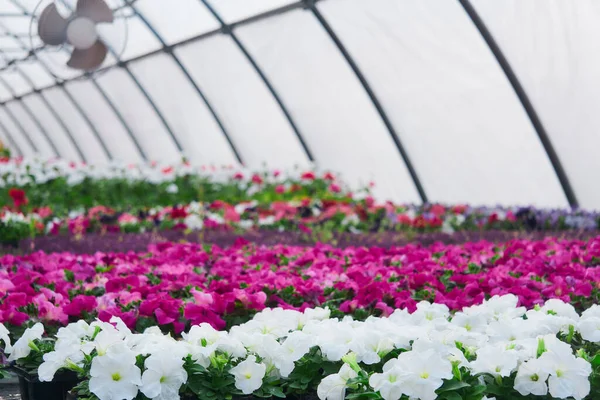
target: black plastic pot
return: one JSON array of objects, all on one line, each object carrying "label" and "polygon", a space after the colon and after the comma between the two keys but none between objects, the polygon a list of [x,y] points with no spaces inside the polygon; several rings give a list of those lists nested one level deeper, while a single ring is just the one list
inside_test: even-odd
[{"label": "black plastic pot", "polygon": [[12,367],[6,368],[18,376],[21,400],[66,400],[68,392],[79,382],[75,373],[70,371],[57,373],[52,382],[40,382],[36,374],[32,374],[18,367]]}]

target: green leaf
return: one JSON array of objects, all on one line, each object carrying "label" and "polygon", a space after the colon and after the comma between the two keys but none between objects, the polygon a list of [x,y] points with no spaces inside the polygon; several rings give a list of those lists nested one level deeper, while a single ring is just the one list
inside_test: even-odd
[{"label": "green leaf", "polygon": [[74,282],[75,280],[74,274],[72,271],[65,269],[64,272],[65,280],[68,282]]},{"label": "green leaf", "polygon": [[452,392],[445,392],[439,395],[438,400],[463,400],[461,395],[456,392],[450,391]]},{"label": "green leaf", "polygon": [[441,393],[449,391],[454,391],[462,389],[462,388],[471,387],[471,385],[465,382],[456,380],[457,379],[452,379],[452,380],[444,382],[444,383],[436,392]]}]

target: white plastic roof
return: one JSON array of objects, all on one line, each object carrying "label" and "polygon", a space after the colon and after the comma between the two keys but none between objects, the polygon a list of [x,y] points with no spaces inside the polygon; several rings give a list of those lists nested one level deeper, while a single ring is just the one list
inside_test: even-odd
[{"label": "white plastic roof", "polygon": [[[600,158],[596,154],[600,144],[600,3],[596,0],[301,0],[109,0],[119,18],[112,30],[103,27],[106,39],[115,49],[97,74],[82,76],[64,66],[69,49],[45,48],[36,36],[36,16],[51,0],[4,0],[0,2],[0,138],[21,155],[39,154],[89,162],[158,160],[175,161],[183,154],[195,162],[284,168],[314,162],[318,167],[341,172],[350,183],[377,182],[375,193],[384,198],[408,202],[434,201],[482,204],[533,204],[541,206],[579,205],[588,208],[600,208]],[[64,12],[74,8],[75,0],[56,0]]]}]

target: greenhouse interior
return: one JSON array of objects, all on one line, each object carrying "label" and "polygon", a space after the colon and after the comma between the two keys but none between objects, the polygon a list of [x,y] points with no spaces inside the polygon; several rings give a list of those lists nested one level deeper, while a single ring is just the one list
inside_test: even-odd
[{"label": "greenhouse interior", "polygon": [[433,400],[600,399],[600,193],[591,183],[600,181],[600,1],[591,0],[0,0],[0,400],[245,400],[269,398],[300,400]]}]

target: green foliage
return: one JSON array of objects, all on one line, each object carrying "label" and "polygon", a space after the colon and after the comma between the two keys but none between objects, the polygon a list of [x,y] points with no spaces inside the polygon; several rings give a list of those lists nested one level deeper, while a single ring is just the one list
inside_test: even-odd
[{"label": "green foliage", "polygon": [[17,246],[21,240],[28,238],[32,235],[32,230],[30,224],[23,222],[15,221],[1,222],[0,220],[0,244],[5,245],[13,246]]}]

